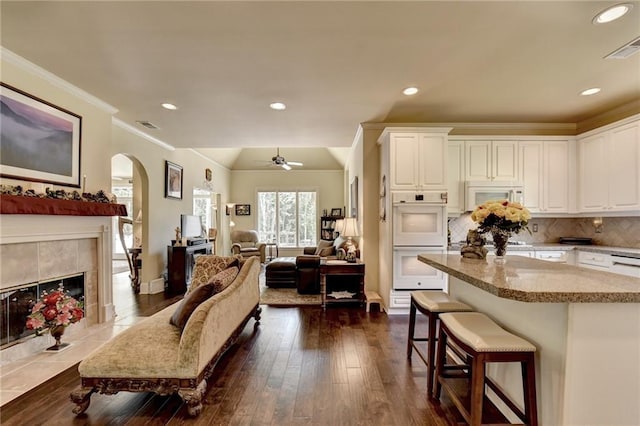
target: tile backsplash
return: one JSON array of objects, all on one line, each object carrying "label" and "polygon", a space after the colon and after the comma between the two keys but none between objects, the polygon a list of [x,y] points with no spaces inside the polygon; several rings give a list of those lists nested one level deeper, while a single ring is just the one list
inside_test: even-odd
[{"label": "tile backsplash", "polygon": [[[594,244],[598,245],[635,248],[640,248],[640,217],[603,217],[601,232],[597,233],[593,217],[586,217],[582,218],[534,218],[529,221],[529,229],[533,231],[533,224],[537,225],[538,231],[530,234],[525,231],[515,235],[513,239],[530,243],[557,243],[560,237],[583,237],[592,238]],[[468,230],[477,227],[468,214],[464,214],[460,217],[449,219],[449,228],[452,243],[465,240]]]}]

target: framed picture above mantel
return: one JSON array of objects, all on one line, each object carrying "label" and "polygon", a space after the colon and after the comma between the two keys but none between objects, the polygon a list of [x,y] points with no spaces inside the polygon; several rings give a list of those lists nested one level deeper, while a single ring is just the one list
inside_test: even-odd
[{"label": "framed picture above mantel", "polygon": [[1,82],[0,85],[0,176],[29,181],[42,182],[80,188],[80,165],[82,117],[72,112]]}]

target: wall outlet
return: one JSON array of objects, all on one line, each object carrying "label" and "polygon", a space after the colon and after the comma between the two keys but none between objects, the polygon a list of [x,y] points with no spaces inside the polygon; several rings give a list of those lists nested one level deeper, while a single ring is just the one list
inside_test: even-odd
[{"label": "wall outlet", "polygon": [[533,224],[532,227],[532,232],[538,232],[538,224]]}]

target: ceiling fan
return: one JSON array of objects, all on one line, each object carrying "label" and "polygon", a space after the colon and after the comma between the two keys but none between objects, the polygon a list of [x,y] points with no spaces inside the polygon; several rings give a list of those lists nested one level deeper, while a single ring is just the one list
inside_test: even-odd
[{"label": "ceiling fan", "polygon": [[276,156],[272,157],[271,162],[271,164],[277,166],[281,167],[286,170],[291,170],[291,166],[301,166],[304,164],[301,162],[289,161],[289,162],[283,157],[279,155],[279,148],[277,148],[277,152]]}]

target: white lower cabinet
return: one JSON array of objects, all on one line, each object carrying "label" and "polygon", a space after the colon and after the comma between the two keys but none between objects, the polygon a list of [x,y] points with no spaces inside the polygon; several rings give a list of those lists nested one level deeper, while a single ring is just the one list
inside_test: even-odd
[{"label": "white lower cabinet", "polygon": [[531,258],[535,257],[535,253],[532,251],[521,251],[511,250],[507,249],[507,254],[510,255],[518,256],[523,257],[527,257]]},{"label": "white lower cabinet", "polygon": [[608,271],[612,265],[612,261],[609,254],[605,254],[592,252],[582,251],[578,251],[577,260],[577,266],[588,268],[597,270]]},{"label": "white lower cabinet", "polygon": [[535,258],[537,259],[561,263],[570,263],[570,251],[541,251],[535,250]]}]

